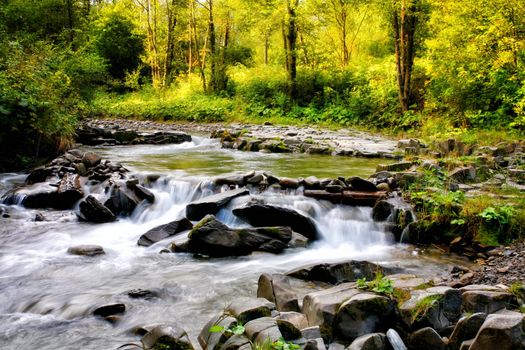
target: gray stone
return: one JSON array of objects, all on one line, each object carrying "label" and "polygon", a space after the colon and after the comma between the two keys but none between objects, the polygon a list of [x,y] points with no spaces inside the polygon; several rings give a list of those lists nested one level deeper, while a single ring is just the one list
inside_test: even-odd
[{"label": "gray stone", "polygon": [[140,237],[137,243],[139,246],[143,246],[148,247],[155,243],[184,231],[193,229],[192,223],[188,219],[184,218],[183,219],[174,221],[167,224],[158,226],[148,231]]},{"label": "gray stone", "polygon": [[68,248],[67,252],[70,254],[74,255],[87,256],[93,256],[106,254],[104,250],[101,246],[97,245],[78,245],[80,246],[75,246]]},{"label": "gray stone", "polygon": [[393,350],[408,350],[406,346],[401,338],[397,332],[393,329],[389,329],[386,333],[386,335],[387,339]]},{"label": "gray stone", "polygon": [[360,336],[371,333],[385,331],[393,324],[394,312],[394,306],[393,302],[390,298],[372,293],[361,293],[353,296],[349,299],[342,303],[338,310],[333,323],[333,327],[334,339],[346,341],[351,341]]},{"label": "gray stone", "polygon": [[82,163],[88,168],[90,168],[98,165],[101,161],[101,157],[95,153],[93,152],[87,152],[83,155],[82,159]]},{"label": "gray stone", "polygon": [[465,167],[457,168],[452,171],[449,173],[449,177],[454,180],[461,183],[472,181],[476,180],[476,169],[472,166],[468,166],[470,167]]},{"label": "gray stone", "polygon": [[322,337],[321,332],[321,330],[319,326],[312,326],[310,327],[309,327],[301,329],[302,337],[308,340],[309,339],[317,339]]},{"label": "gray stone", "polygon": [[[214,317],[203,327],[197,339],[202,348],[210,350],[219,349],[222,344],[227,340],[228,336],[229,335],[225,334],[226,330],[237,323],[236,319],[230,316],[222,314]],[[217,332],[210,332],[210,329],[215,326],[222,327],[222,330]]]},{"label": "gray stone", "polygon": [[488,316],[476,336],[469,350],[521,350],[525,349],[525,338],[524,334],[525,326],[525,316],[518,313],[514,315],[494,314]]},{"label": "gray stone", "polygon": [[142,343],[146,349],[154,349],[158,348],[174,350],[192,350],[194,349],[185,330],[179,327],[172,325],[158,325],[142,337]]},{"label": "gray stone", "polygon": [[319,281],[334,284],[338,284],[348,282],[353,282],[361,278],[373,279],[377,273],[384,273],[383,268],[379,265],[366,261],[357,261],[351,260],[351,261],[329,264],[321,264],[311,265],[287,272],[289,276],[309,281]]},{"label": "gray stone", "polygon": [[409,349],[414,350],[424,349],[427,350],[445,350],[445,343],[439,334],[433,329],[429,327],[424,328],[420,329],[411,334],[408,341]]},{"label": "gray stone", "polygon": [[90,195],[80,202],[79,207],[79,211],[78,215],[80,219],[88,222],[101,223],[111,222],[116,220],[116,216],[105,206],[101,203],[94,197]]},{"label": "gray stone", "polygon": [[464,312],[472,312],[476,313],[481,312],[488,314],[493,313],[496,311],[506,308],[517,308],[519,304],[515,295],[501,291],[471,290],[462,292],[462,308]]},{"label": "gray stone", "polygon": [[364,335],[355,339],[346,350],[386,350],[387,348],[386,338],[385,334],[381,333],[373,333],[371,334]]},{"label": "gray stone", "polygon": [[220,348],[220,350],[252,350],[252,348],[251,343],[249,339],[243,335],[232,335]]},{"label": "gray stone", "polygon": [[281,274],[276,274],[270,275],[266,274],[262,274],[259,279],[258,284],[257,297],[264,298],[272,302],[274,302],[278,311],[300,311],[298,302],[297,295],[292,289],[288,277]]},{"label": "gray stone", "polygon": [[[301,313],[292,311],[290,312],[280,312],[280,314],[275,318],[278,320],[288,322],[294,325],[297,329],[302,330],[303,330],[308,327],[308,321],[305,315]],[[314,337],[317,338],[318,336]]]},{"label": "gray stone", "polygon": [[199,199],[188,204],[186,208],[186,215],[189,220],[200,220],[209,214],[214,214],[218,212],[221,208],[229,203],[233,199],[240,196],[248,195],[249,191],[246,189],[237,189],[235,190],[227,191],[217,194]]},{"label": "gray stone", "polygon": [[275,305],[267,300],[262,298],[255,298],[241,297],[243,298],[238,298],[228,306],[226,310],[231,314],[242,324],[244,324],[252,320],[263,317],[271,317],[271,311],[275,309]]},{"label": "gray stone", "polygon": [[484,322],[487,316],[487,313],[476,313],[471,315],[463,317],[459,320],[454,329],[452,334],[449,338],[448,346],[449,350],[459,350],[463,342],[474,338]]},{"label": "gray stone", "polygon": [[114,304],[110,304],[101,306],[96,308],[93,312],[94,315],[97,316],[105,317],[124,313],[126,309],[125,305],[121,303],[118,303]]},{"label": "gray stone", "polygon": [[371,182],[367,180],[363,179],[359,177],[351,177],[346,180],[346,182],[353,188],[351,189],[355,191],[366,192],[376,192],[377,190],[376,186]]},{"label": "gray stone", "polygon": [[404,171],[409,169],[413,166],[411,162],[397,162],[399,163],[387,164],[382,164],[378,165],[376,171],[379,172],[384,171],[391,172],[395,172]]}]

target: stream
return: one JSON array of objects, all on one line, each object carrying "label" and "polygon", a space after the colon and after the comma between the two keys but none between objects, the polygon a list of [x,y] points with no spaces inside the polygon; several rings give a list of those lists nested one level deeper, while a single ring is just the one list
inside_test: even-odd
[{"label": "stream", "polygon": [[[112,223],[98,225],[79,222],[73,211],[31,210],[18,206],[8,207],[9,217],[1,218],[0,241],[0,349],[115,349],[125,343],[136,342],[140,339],[131,332],[135,326],[156,323],[176,323],[186,329],[195,347],[199,347],[196,337],[205,323],[238,296],[255,296],[259,274],[266,272],[283,272],[309,264],[347,260],[369,260],[388,266],[401,268],[407,273],[438,277],[457,261],[436,253],[424,253],[411,246],[394,243],[383,224],[371,221],[371,208],[341,206],[305,197],[295,190],[270,190],[251,194],[271,204],[292,208],[314,219],[322,238],[305,249],[290,249],[279,255],[260,253],[241,258],[197,259],[188,254],[158,253],[171,242],[167,239],[147,248],[137,246],[137,239],[151,228],[183,217],[186,204],[193,200],[211,194],[210,179],[218,175],[263,170],[278,176],[307,177],[366,176],[374,172],[377,164],[386,160],[299,154],[271,154],[222,150],[218,141],[194,136],[192,142],[177,145],[147,146],[83,147],[82,150],[92,150],[113,162],[120,162],[139,177],[157,173],[161,177],[149,187],[156,197],[154,205],[137,208],[131,217]],[[91,315],[95,306],[116,302],[126,303],[127,309],[120,322],[113,324]],[[66,254],[67,248],[82,244],[96,244],[104,247],[105,255],[90,258]],[[238,227],[245,225],[232,215],[231,210],[248,200],[242,197],[235,199],[216,216],[229,226]],[[0,196],[10,189],[23,183],[25,174],[0,174]],[[126,292],[133,289],[144,289],[156,291],[159,297],[148,299],[131,299]],[[34,222],[36,213],[44,214],[46,221]]]}]

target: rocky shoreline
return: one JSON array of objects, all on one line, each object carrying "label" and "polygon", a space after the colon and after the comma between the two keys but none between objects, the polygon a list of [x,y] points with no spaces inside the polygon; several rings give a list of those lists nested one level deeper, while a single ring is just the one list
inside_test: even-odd
[{"label": "rocky shoreline", "polygon": [[[454,350],[525,349],[525,318],[523,314],[524,296],[513,284],[523,281],[525,270],[525,243],[517,242],[508,247],[473,246],[467,239],[444,243],[446,250],[460,252],[481,263],[480,269],[474,272],[457,266],[446,280],[424,278],[391,270],[369,262],[353,261],[304,267],[286,274],[260,275],[256,297],[236,300],[204,326],[198,340],[202,348],[210,350],[249,350],[254,344],[268,341],[282,347],[290,342],[308,350],[371,349],[441,349]],[[263,126],[241,126],[199,125],[197,130],[218,137],[223,147],[262,152],[297,152],[367,157],[398,158],[404,153],[406,160],[381,166],[369,179],[356,177],[327,179],[307,178],[279,178],[261,171],[213,178],[207,188],[214,193],[186,205],[186,218],[159,226],[145,233],[136,243],[141,246],[149,246],[162,240],[175,239],[163,252],[188,253],[209,258],[246,255],[255,252],[279,253],[287,248],[301,248],[318,239],[315,226],[310,219],[296,211],[253,200],[232,211],[234,215],[251,226],[247,229],[233,229],[220,222],[214,215],[234,199],[270,189],[284,192],[292,190],[309,197],[341,204],[373,207],[373,220],[387,224],[397,241],[419,244],[435,243],[419,231],[415,215],[410,205],[402,199],[403,192],[429,170],[442,176],[450,190],[475,194],[483,190],[486,183],[512,186],[520,192],[525,188],[525,171],[517,167],[524,160],[521,143],[474,150],[452,140],[430,147],[417,140],[403,140],[398,142],[345,132],[320,132],[310,128]],[[2,199],[5,204],[20,204],[30,208],[50,208],[70,211],[79,202],[77,214],[80,220],[96,223],[111,222],[130,215],[137,206],[155,202],[155,197],[148,187],[160,178],[154,175],[143,177],[132,175],[123,165],[102,159],[97,154],[74,149],[30,173],[24,186],[9,193]],[[167,125],[148,122],[102,120],[89,122],[79,128],[79,140],[88,145],[161,144],[188,142],[192,138],[178,125]],[[186,333],[179,325],[140,325],[136,330],[146,348],[194,349]],[[421,161],[416,157],[422,154],[438,157],[433,153],[474,155],[484,161],[482,165],[458,166],[450,169],[434,160]],[[127,310],[124,303],[98,306],[92,314],[117,323]],[[70,246],[69,254],[95,257],[104,254],[103,246]],[[133,297],[148,297],[153,291],[134,291]],[[195,125],[184,125],[186,132]]]}]

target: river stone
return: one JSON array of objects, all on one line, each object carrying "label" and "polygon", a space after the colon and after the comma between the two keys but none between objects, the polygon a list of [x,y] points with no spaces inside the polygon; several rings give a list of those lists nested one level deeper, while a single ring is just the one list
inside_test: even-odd
[{"label": "river stone", "polygon": [[433,329],[429,327],[425,327],[416,331],[410,335],[408,342],[410,350],[417,350],[421,349],[430,350],[445,350],[445,343],[439,334]]},{"label": "river stone", "polygon": [[73,207],[75,203],[84,197],[84,192],[81,185],[80,180],[80,176],[74,174],[66,173],[61,180],[58,187],[57,192],[57,202],[55,207],[61,209],[69,209]]},{"label": "river stone", "polygon": [[233,214],[238,217],[247,222],[251,225],[256,227],[271,226],[288,226],[294,231],[299,233],[311,240],[315,240],[318,236],[318,232],[314,223],[311,219],[291,209],[276,206],[263,204],[250,204],[246,206],[234,209]]},{"label": "river stone", "polygon": [[367,180],[363,179],[359,177],[351,177],[346,180],[347,183],[351,185],[352,189],[352,190],[356,191],[365,192],[375,192],[377,191],[377,187],[371,182]]},{"label": "river stone", "polygon": [[411,162],[400,162],[391,164],[384,165],[386,164],[381,164],[377,166],[376,172],[380,172],[384,171],[391,172],[396,172],[403,171],[407,170],[411,168],[412,164]]},{"label": "river stone", "polygon": [[103,255],[105,252],[101,246],[97,245],[78,245],[80,246],[75,246],[68,248],[67,252],[72,255],[89,256]]},{"label": "river stone", "polygon": [[448,346],[449,350],[459,350],[462,342],[474,338],[485,321],[487,317],[487,313],[476,313],[471,315],[463,317],[459,320],[454,329],[452,334],[449,338]]},{"label": "river stone", "polygon": [[308,321],[305,315],[301,313],[292,311],[290,312],[280,312],[278,316],[276,317],[277,321],[281,321],[288,322],[294,325],[297,329],[302,330],[303,330],[308,327]]},{"label": "river stone", "polygon": [[525,316],[520,313],[515,313],[511,314],[494,314],[488,315],[485,321],[476,336],[469,350],[521,350],[525,349]]},{"label": "river stone", "polygon": [[209,214],[216,214],[221,208],[229,203],[233,199],[240,196],[248,195],[249,191],[246,189],[234,189],[236,190],[227,191],[217,194],[205,197],[197,200],[190,203],[186,206],[186,215],[189,220],[195,221],[200,220]]},{"label": "river stone", "polygon": [[510,293],[499,291],[473,290],[468,290],[462,292],[462,310],[465,312],[475,312],[473,313],[482,312],[488,314],[493,313],[496,311],[506,308],[517,308],[519,305],[516,296]]},{"label": "river stone", "polygon": [[255,340],[261,332],[267,329],[272,328],[277,328],[277,321],[270,317],[260,317],[250,321],[245,324],[245,333],[251,340]]},{"label": "river stone", "polygon": [[185,330],[175,325],[158,325],[142,337],[141,341],[145,349],[155,349],[178,350],[192,350],[194,349]]},{"label": "river stone", "polygon": [[220,348],[220,350],[252,350],[252,348],[251,343],[249,339],[243,335],[232,335]]},{"label": "river stone", "polygon": [[155,195],[148,189],[143,186],[136,184],[138,185],[133,186],[132,189],[137,197],[141,200],[145,200],[150,203],[154,203],[155,199]]},{"label": "river stone", "polygon": [[355,339],[346,350],[386,350],[387,346],[385,334],[381,333],[374,333],[370,334],[364,335]]},{"label": "river stone", "polygon": [[242,297],[238,298],[227,307],[226,310],[228,312],[236,318],[242,324],[246,323],[252,320],[263,317],[271,317],[271,311],[275,309],[275,305],[267,300],[262,298],[256,298]]},{"label": "river stone", "polygon": [[90,195],[79,203],[79,211],[78,215],[80,219],[88,222],[101,223],[111,222],[117,220],[114,214],[94,197]]},{"label": "river stone", "polygon": [[259,278],[258,282],[257,297],[266,299],[276,304],[276,309],[279,311],[300,311],[297,296],[297,294],[292,290],[289,279],[287,276],[280,274],[262,274]]},{"label": "river stone", "polygon": [[17,195],[25,195],[21,203],[24,207],[34,209],[41,209],[48,208],[61,209],[62,207],[58,200],[58,195],[57,188],[52,186],[49,184],[40,184],[26,187],[16,191],[12,201],[6,199],[5,203],[17,203],[16,199]]},{"label": "river stone", "polygon": [[393,350],[408,350],[402,339],[398,333],[393,329],[389,329],[386,333],[386,336],[389,343]]},{"label": "river stone", "polygon": [[276,319],[278,327],[284,339],[288,341],[298,339],[302,337],[302,334],[299,328],[298,328],[292,323],[278,318]]},{"label": "river stone", "polygon": [[351,341],[360,336],[375,332],[386,331],[393,322],[394,314],[394,305],[392,300],[387,297],[371,293],[358,293],[342,303],[338,309],[333,324],[334,338],[345,342]]},{"label": "river stone", "polygon": [[109,198],[105,201],[104,205],[116,216],[127,216],[131,215],[141,200],[126,186],[122,185],[120,186],[116,186],[112,188]]},{"label": "river stone", "polygon": [[95,153],[93,152],[85,152],[82,158],[82,163],[88,168],[90,168],[98,165],[101,161],[101,157]]},{"label": "river stone", "polygon": [[308,340],[313,339],[317,339],[322,337],[320,327],[318,326],[313,326],[309,327],[301,329],[302,337]]},{"label": "river stone", "polygon": [[143,246],[148,247],[155,243],[184,231],[193,229],[193,225],[188,219],[184,218],[180,220],[173,221],[167,224],[158,226],[148,231],[140,237],[137,243],[139,246]]},{"label": "river stone", "polygon": [[150,298],[158,297],[158,293],[154,291],[141,289],[134,289],[126,292],[127,294],[130,298],[139,299],[152,299]]},{"label": "river stone", "polygon": [[306,316],[310,326],[319,326],[323,338],[328,339],[332,339],[333,331],[333,325],[339,309],[341,305],[352,297],[360,293],[360,291],[356,289],[354,283],[344,283],[328,289],[310,293],[304,297],[302,311]]},{"label": "river stone", "polygon": [[384,269],[379,265],[366,261],[356,261],[352,260],[347,262],[328,264],[329,263],[321,264],[311,265],[294,270],[286,273],[289,276],[309,281],[319,281],[334,284],[339,284],[347,282],[353,282],[361,278],[373,279],[376,275],[378,273],[384,274]]},{"label": "river stone", "polygon": [[[237,320],[233,317],[226,315],[222,314],[214,317],[203,327],[197,339],[202,348],[210,350],[219,349],[222,344],[225,343],[228,338],[228,334],[225,334],[226,330],[237,323]],[[210,329],[214,326],[218,326],[222,327],[222,330],[218,332],[210,332]]]},{"label": "river stone", "polygon": [[416,290],[411,292],[411,298],[400,305],[399,309],[403,322],[412,329],[417,329],[429,326],[438,331],[438,332],[456,323],[460,316],[461,304],[461,295],[459,290],[448,287],[434,287],[424,290]]},{"label": "river stone", "polygon": [[320,187],[320,182],[318,178],[314,176],[310,176],[304,179],[304,184],[305,188],[310,189],[319,189]]},{"label": "river stone", "polygon": [[126,309],[125,305],[121,303],[118,303],[114,304],[110,304],[98,307],[92,313],[96,316],[106,317],[124,313]]},{"label": "river stone", "polygon": [[262,251],[274,253],[278,253],[287,248],[289,242],[292,236],[292,232],[289,227],[270,227],[250,228],[232,229],[220,222],[212,215],[208,215],[202,220],[189,232],[187,248],[189,252],[215,257],[248,255],[254,251]]},{"label": "river stone", "polygon": [[304,350],[326,350],[326,346],[323,339],[321,338],[315,338],[317,339],[312,339],[308,340],[303,349]]}]

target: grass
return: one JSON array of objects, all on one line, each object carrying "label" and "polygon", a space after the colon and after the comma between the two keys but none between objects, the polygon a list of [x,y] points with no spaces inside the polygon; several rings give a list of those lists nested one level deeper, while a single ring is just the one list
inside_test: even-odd
[{"label": "grass", "polygon": [[430,310],[438,303],[442,301],[444,296],[442,295],[431,295],[423,298],[417,302],[415,307],[412,312],[412,316],[413,322],[418,321],[425,317]]}]

